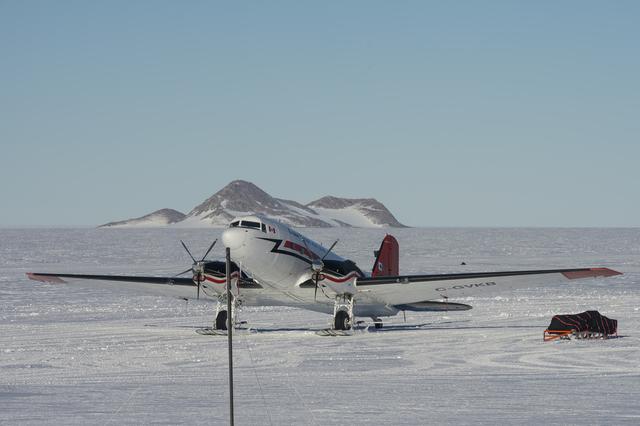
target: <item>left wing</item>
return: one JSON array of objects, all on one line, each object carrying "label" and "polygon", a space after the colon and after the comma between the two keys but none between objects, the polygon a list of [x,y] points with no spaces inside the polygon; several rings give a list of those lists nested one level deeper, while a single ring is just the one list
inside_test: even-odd
[{"label": "left wing", "polygon": [[[109,282],[109,288],[114,288],[137,291],[141,293],[146,293],[185,298],[195,298],[197,285],[194,282],[192,278],[178,277],[141,276],[123,275],[106,275],[54,273],[26,273],[27,277],[32,280],[51,283],[66,283],[65,279],[85,281],[90,280],[104,281]],[[260,289],[261,286],[249,278],[243,277],[237,285],[242,289]],[[201,285],[205,288],[210,285],[219,285],[224,282],[224,275],[222,274],[220,280],[210,281],[208,277]]]},{"label": "left wing", "polygon": [[62,278],[111,281],[157,284],[174,285],[179,285],[196,286],[192,278],[146,276],[103,275],[73,274],[37,273],[26,273],[27,277],[32,280],[43,282],[58,283],[62,283],[66,282]]},{"label": "left wing", "polygon": [[429,306],[427,302],[442,299],[472,296],[493,296],[511,289],[537,287],[550,282],[596,277],[608,277],[622,274],[609,268],[580,268],[578,269],[561,269],[491,272],[425,275],[410,275],[358,278],[357,285],[358,296],[409,310],[413,309],[420,310]]},{"label": "left wing", "polygon": [[102,275],[54,273],[26,273],[27,277],[32,280],[51,283],[66,283],[69,279],[73,282],[82,282],[83,286],[87,287],[86,281],[93,280],[109,282],[108,287],[112,288],[137,291],[142,294],[156,294],[166,296],[185,298],[194,298],[196,285],[191,278],[177,277],[137,276],[113,275]]}]

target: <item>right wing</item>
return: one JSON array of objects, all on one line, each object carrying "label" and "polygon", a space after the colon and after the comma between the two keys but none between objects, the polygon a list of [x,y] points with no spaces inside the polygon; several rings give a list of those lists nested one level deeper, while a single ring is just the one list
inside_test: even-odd
[{"label": "right wing", "polygon": [[398,307],[407,310],[427,310],[432,301],[456,297],[479,296],[496,296],[517,288],[525,288],[538,287],[550,283],[566,280],[572,280],[584,278],[614,276],[622,273],[606,268],[579,268],[575,269],[558,269],[494,272],[392,276],[359,278],[356,283],[359,297]]}]

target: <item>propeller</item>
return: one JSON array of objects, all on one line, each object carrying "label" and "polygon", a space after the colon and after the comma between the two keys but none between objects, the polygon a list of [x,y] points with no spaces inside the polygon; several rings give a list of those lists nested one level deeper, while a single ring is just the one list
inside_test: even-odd
[{"label": "propeller", "polygon": [[194,272],[193,273],[193,280],[197,285],[197,298],[199,300],[201,283],[204,281],[204,268],[205,260],[208,255],[211,251],[217,242],[217,238],[209,247],[200,261],[196,260],[184,242],[181,239],[180,241],[183,247],[193,262],[192,266],[188,269],[175,276],[178,276],[184,274],[190,271]]},{"label": "propeller", "polygon": [[[312,276],[315,285],[314,296],[314,301],[318,300],[317,299],[317,295],[318,285],[320,279],[320,275],[324,268],[324,260],[330,253],[339,241],[338,238],[330,247],[326,252],[319,260],[315,259],[312,259],[311,268],[314,272]],[[302,240],[311,258],[311,252],[308,247],[305,239]]]}]

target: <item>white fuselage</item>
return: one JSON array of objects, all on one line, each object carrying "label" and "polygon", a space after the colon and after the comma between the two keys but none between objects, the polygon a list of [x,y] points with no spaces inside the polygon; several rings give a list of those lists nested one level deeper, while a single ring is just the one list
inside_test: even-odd
[{"label": "white fuselage", "polygon": [[[299,285],[312,279],[313,273],[311,266],[313,260],[318,260],[324,257],[325,261],[344,261],[345,259],[331,252],[327,254],[328,249],[304,236],[287,226],[262,216],[248,216],[235,219],[222,235],[222,244],[230,249],[232,259],[259,284],[265,289],[261,293],[261,297],[267,297],[272,304],[296,306],[321,312],[333,312],[333,299],[327,296],[320,290],[316,293],[314,288],[304,288]],[[374,316],[395,315],[397,312],[379,304],[362,302],[356,306],[357,314],[363,316]],[[356,276],[352,273],[351,278]]]}]

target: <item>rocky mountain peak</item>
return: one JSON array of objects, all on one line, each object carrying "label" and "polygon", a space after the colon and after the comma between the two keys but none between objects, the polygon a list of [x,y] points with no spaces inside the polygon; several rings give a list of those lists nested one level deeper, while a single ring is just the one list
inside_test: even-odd
[{"label": "rocky mountain peak", "polygon": [[278,200],[274,198],[254,184],[250,182],[242,180],[234,180],[219,191],[194,208],[188,215],[190,217],[197,217],[208,220],[215,224],[225,224],[236,216],[243,214],[256,213],[261,213],[276,216],[287,208]]},{"label": "rocky mountain peak", "polygon": [[261,208],[272,209],[278,209],[282,207],[279,202],[257,186],[250,182],[242,180],[234,180],[213,195],[197,206],[189,213],[189,216],[199,216],[206,212],[223,212],[221,211],[251,212]]},{"label": "rocky mountain peak", "polygon": [[351,199],[327,196],[306,205],[293,201],[275,198],[270,195],[254,184],[243,180],[234,180],[191,210],[187,216],[174,210],[164,209],[143,217],[119,222],[114,222],[102,226],[155,226],[180,222],[180,226],[226,226],[235,217],[257,213],[271,217],[293,226],[310,227],[327,227],[344,226],[367,227],[403,227],[384,206],[373,198]]}]

